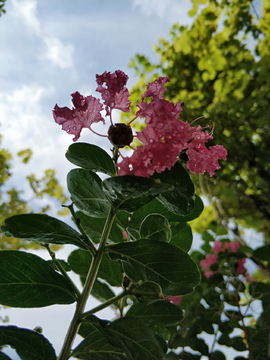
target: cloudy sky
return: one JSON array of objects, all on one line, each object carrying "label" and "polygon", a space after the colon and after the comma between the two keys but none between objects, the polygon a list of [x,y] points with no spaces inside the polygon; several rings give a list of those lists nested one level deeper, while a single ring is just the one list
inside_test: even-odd
[{"label": "cloudy sky", "polygon": [[[3,136],[3,147],[9,149],[13,154],[15,159],[12,178],[8,184],[24,190],[25,198],[31,195],[24,177],[34,172],[40,178],[46,168],[57,168],[57,176],[64,187],[67,172],[73,167],[65,158],[65,153],[73,138],[62,130],[53,120],[52,109],[56,103],[60,106],[71,106],[70,94],[78,90],[84,95],[100,96],[95,91],[96,86],[95,75],[108,71],[123,70],[129,77],[128,87],[134,85],[136,81],[134,71],[127,66],[136,53],[144,54],[154,61],[157,59],[152,49],[160,38],[168,37],[170,27],[176,22],[185,25],[192,23],[192,19],[187,16],[188,11],[192,6],[190,0],[7,0],[5,8],[7,12],[0,20],[0,132]],[[69,323],[74,311],[74,305],[69,306],[55,306],[41,309],[8,309],[4,311],[10,318],[10,323],[17,326],[33,328],[38,325],[42,327],[45,335],[53,344],[58,354]],[[108,142],[96,137],[88,130],[84,128],[80,141],[98,144],[108,150],[110,146]],[[22,165],[15,155],[20,149],[31,148],[35,154],[28,165]],[[115,315],[106,311],[98,315],[105,318]],[[98,131],[106,133],[106,127],[99,125]],[[59,256],[66,256],[69,249],[64,249]],[[95,300],[90,301],[88,309],[96,305]],[[40,252],[41,256],[48,256]]]}]

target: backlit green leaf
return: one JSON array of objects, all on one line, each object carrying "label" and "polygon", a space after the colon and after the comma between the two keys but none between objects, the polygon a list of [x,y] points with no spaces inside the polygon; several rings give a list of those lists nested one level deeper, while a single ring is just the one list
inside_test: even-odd
[{"label": "backlit green leaf", "polygon": [[68,189],[71,195],[72,200],[78,208],[87,214],[94,217],[107,217],[109,209],[109,203],[101,187],[101,179],[93,172],[88,170],[80,169],[73,169],[68,173],[67,180]]},{"label": "backlit green leaf", "polygon": [[133,242],[123,243],[111,246],[108,250],[112,260],[122,260],[126,275],[135,282],[142,281],[151,281],[160,285],[165,295],[182,295],[192,292],[200,280],[200,274],[197,266],[190,257],[190,256],[180,249],[168,243],[146,239],[142,239]]},{"label": "backlit green leaf", "polygon": [[163,360],[165,355],[163,350],[163,346],[159,342],[152,331],[139,319],[135,317],[125,317],[112,322],[108,325],[106,329],[111,336],[110,343],[125,350],[127,360],[140,360],[144,359],[151,360]]},{"label": "backlit green leaf", "polygon": [[82,248],[87,249],[87,247],[83,240],[83,237],[75,230],[65,223],[57,219],[44,214],[22,214],[20,215],[15,215],[5,220],[4,225],[0,228],[6,236],[13,237],[21,239],[43,243],[62,244],[72,244],[78,246]]},{"label": "backlit green leaf", "polygon": [[55,352],[52,346],[46,338],[42,335],[36,332],[27,329],[19,328],[15,326],[0,326],[0,347],[4,345],[9,345],[14,348],[22,360],[28,360],[32,359],[39,360],[55,360],[56,358]]},{"label": "backlit green leaf", "polygon": [[182,222],[181,223],[177,223],[172,225],[171,227],[172,233],[172,238],[171,236],[170,244],[174,245],[178,247],[187,253],[190,249],[192,244],[193,237],[191,228],[189,224]]},{"label": "backlit green leaf", "polygon": [[74,358],[85,360],[94,360],[92,359],[99,360],[122,360],[126,359],[125,351],[116,345],[111,344],[110,337],[107,333],[101,326],[90,324],[88,324],[89,331],[89,335],[87,335],[83,341],[75,348],[72,354]]},{"label": "backlit green leaf", "polygon": [[141,225],[140,230],[140,234],[141,238],[150,239],[160,241],[169,242],[171,237],[171,234],[170,225],[168,221],[164,216],[157,214],[149,214],[144,220]]},{"label": "backlit green leaf", "polygon": [[180,323],[183,317],[182,310],[177,306],[173,304],[168,301],[160,300],[146,305],[146,304],[137,303],[130,307],[130,308],[126,314],[126,317],[131,316],[139,318],[147,324],[157,324],[167,326],[172,325],[176,325]]},{"label": "backlit green leaf", "polygon": [[50,265],[43,259],[33,254],[18,251],[8,250],[4,250],[0,252],[0,303],[7,306],[24,308],[41,307],[57,304],[70,304],[74,302],[76,298],[70,285],[64,277],[52,269]]}]

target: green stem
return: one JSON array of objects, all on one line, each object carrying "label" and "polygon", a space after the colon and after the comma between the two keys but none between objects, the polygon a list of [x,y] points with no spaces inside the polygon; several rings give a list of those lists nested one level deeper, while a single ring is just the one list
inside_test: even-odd
[{"label": "green stem", "polygon": [[101,237],[100,245],[93,258],[85,283],[83,291],[81,295],[78,300],[76,310],[67,333],[63,347],[59,356],[58,360],[66,360],[69,358],[72,345],[75,337],[78,331],[80,324],[80,319],[82,315],[87,301],[92,289],[94,283],[96,279],[97,275],[102,259],[106,242],[115,216],[115,212],[113,208],[111,208],[108,215]]},{"label": "green stem", "polygon": [[52,251],[51,250],[48,244],[44,244],[45,249],[46,248],[55,264],[58,269],[61,273],[66,279],[73,289],[76,295],[76,297],[77,301],[81,294],[79,290],[76,286],[72,280],[68,275],[66,271],[62,265],[55,256],[55,253]]},{"label": "green stem", "polygon": [[[82,315],[80,319],[82,321],[88,317],[89,316],[97,312],[102,310],[119,300],[123,298],[131,293],[132,289],[126,289],[119,294],[117,295],[105,302],[96,307],[91,310],[84,313]],[[133,286],[134,288],[134,285]]]}]

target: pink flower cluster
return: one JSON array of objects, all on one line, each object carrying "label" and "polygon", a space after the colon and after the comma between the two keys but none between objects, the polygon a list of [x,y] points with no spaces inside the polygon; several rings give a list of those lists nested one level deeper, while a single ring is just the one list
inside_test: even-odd
[{"label": "pink flower cluster", "polygon": [[[217,255],[222,252],[235,253],[239,250],[240,246],[238,242],[236,241],[227,242],[215,241],[214,245],[212,249],[214,253],[215,254],[207,254],[205,259],[201,260],[200,263],[201,267],[206,271],[204,273],[207,278],[211,276],[215,273],[220,272],[220,268],[219,268],[215,271],[211,270],[211,265],[216,264],[218,264],[218,259]],[[242,258],[237,260],[237,264],[236,273],[239,275],[243,275],[245,276],[247,281],[250,282],[251,280],[246,268],[245,269],[246,258]]]},{"label": "pink flower cluster", "polygon": [[[193,173],[203,173],[207,170],[211,177],[219,167],[218,159],[226,160],[227,152],[222,145],[218,145],[207,148],[205,144],[214,137],[199,126],[195,127],[179,119],[182,108],[180,103],[175,104],[162,97],[165,91],[164,84],[170,81],[168,77],[162,77],[147,85],[147,90],[142,96],[142,101],[136,106],[140,109],[136,112],[135,118],[144,118],[146,126],[141,132],[135,134],[142,144],[135,149],[131,157],[125,157],[116,165],[119,169],[119,175],[133,174],[146,177],[151,176],[155,171],[159,173],[172,167],[176,162],[181,152],[185,151],[188,157],[187,168]],[[100,100],[92,96],[83,97],[80,93],[76,92],[71,95],[74,107],[71,109],[55,105],[53,112],[54,120],[67,132],[74,135],[73,141],[77,141],[83,128],[91,128],[92,124],[100,121],[105,122],[100,112],[104,109]],[[130,111],[129,91],[125,86],[129,76],[118,70],[113,73],[105,72],[101,75],[96,75],[97,87],[96,91],[100,92],[106,111],[106,116],[110,117],[111,126],[113,125],[112,118],[112,110],[116,109],[126,112]],[[121,133],[121,138],[133,138]],[[129,123],[126,130],[130,132]],[[112,140],[113,136],[109,136],[111,141],[115,145]],[[120,128],[112,131],[121,131]]]},{"label": "pink flower cluster", "polygon": [[236,252],[239,250],[240,246],[240,245],[237,241],[227,242],[222,243],[221,241],[215,241],[213,248],[214,253],[217,254],[221,252],[229,251],[230,252]]},{"label": "pink flower cluster", "polygon": [[206,270],[205,273],[204,273],[207,278],[213,275],[216,271],[215,272],[210,269],[211,265],[216,264],[218,264],[217,257],[217,255],[213,254],[207,254],[205,259],[200,261],[200,264],[202,268]]}]

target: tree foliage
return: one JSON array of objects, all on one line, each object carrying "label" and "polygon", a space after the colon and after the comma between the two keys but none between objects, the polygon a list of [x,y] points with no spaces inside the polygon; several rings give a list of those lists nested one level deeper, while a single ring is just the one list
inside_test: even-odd
[{"label": "tree foliage", "polygon": [[[19,189],[14,187],[10,187],[8,181],[12,175],[12,163],[13,159],[10,151],[1,147],[1,140],[2,136],[0,134],[0,224],[2,224],[6,218],[15,215],[28,213],[32,212],[29,202],[23,198],[22,191]],[[60,203],[64,203],[67,199],[62,188],[57,179],[55,170],[51,169],[47,169],[41,179],[38,179],[34,173],[26,177],[32,190],[32,194],[31,198],[41,199],[45,196],[57,199]],[[17,238],[10,238],[1,233],[0,236],[0,248],[4,249],[37,248],[38,246],[34,243],[27,243]],[[18,152],[18,157],[20,157],[23,163],[26,164],[31,160],[32,152],[29,148]],[[40,208],[40,212],[43,213],[51,209],[49,204]],[[64,215],[67,211],[61,211],[58,213]]]},{"label": "tree foliage", "polygon": [[[195,16],[198,11],[198,5],[200,10],[191,27],[176,24],[171,28],[169,41],[163,37],[154,48],[161,61],[153,65],[145,56],[137,54],[130,64],[140,78],[132,91],[132,97],[137,100],[149,79],[153,80],[161,75],[168,76],[171,81],[165,95],[168,99],[185,103],[181,118],[191,121],[203,115],[204,119],[197,120],[204,126],[208,125],[211,118],[215,128],[215,141],[224,145],[228,152],[228,161],[224,162],[223,169],[213,178],[193,176],[197,184],[201,186],[202,193],[220,201],[215,208],[223,220],[233,218],[236,224],[264,233],[265,238],[269,238],[270,209],[269,205],[270,191],[269,161],[270,155],[270,120],[269,116],[270,90],[270,1],[262,1],[262,9],[254,9],[258,2],[247,0],[241,2],[222,0],[194,1],[189,16]],[[260,17],[257,12],[262,12]]]}]

